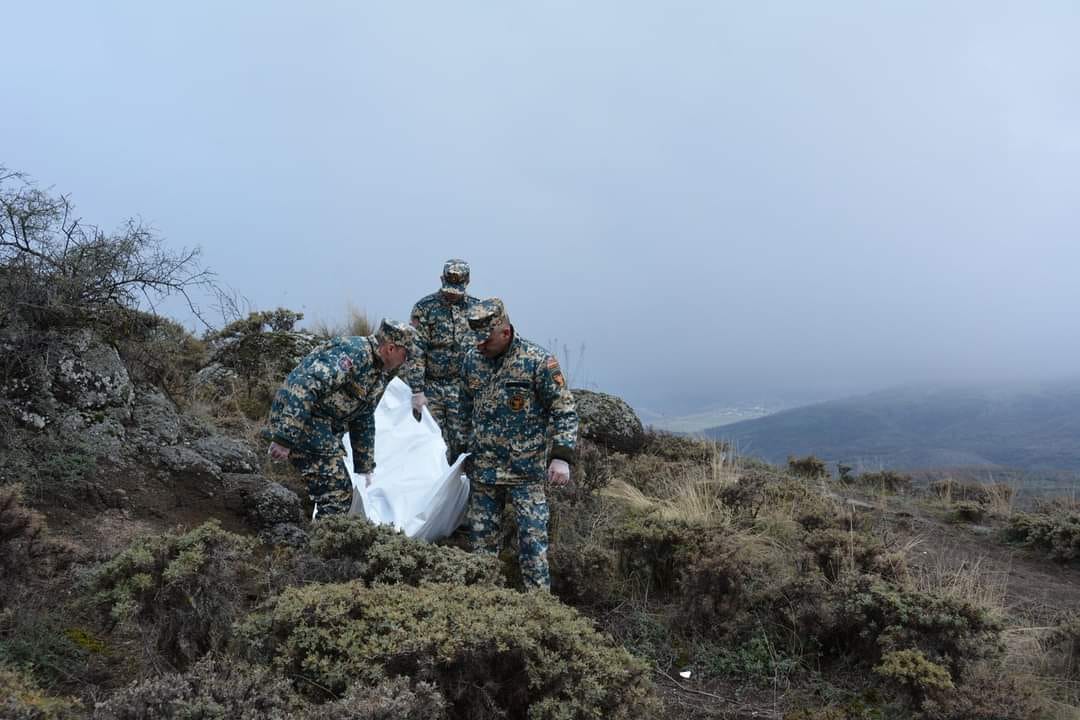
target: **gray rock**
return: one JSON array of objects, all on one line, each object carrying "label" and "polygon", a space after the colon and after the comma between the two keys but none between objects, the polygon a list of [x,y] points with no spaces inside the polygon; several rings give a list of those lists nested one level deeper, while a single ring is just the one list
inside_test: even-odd
[{"label": "gray rock", "polygon": [[227,508],[236,513],[245,516],[257,527],[264,528],[280,523],[294,523],[299,521],[301,517],[302,507],[300,498],[291,490],[258,474],[227,473],[223,475],[224,503]]},{"label": "gray rock", "polygon": [[158,388],[144,386],[136,389],[132,410],[132,419],[136,430],[164,445],[174,445],[179,441],[181,430],[181,422],[179,414],[173,402]]},{"label": "gray rock", "polygon": [[113,407],[130,407],[134,391],[129,375],[115,348],[105,343],[90,330],[82,329],[67,335],[53,335],[50,352],[55,352],[55,358],[51,361],[52,391],[56,397],[66,403],[83,410],[97,410]]},{"label": "gray rock", "polygon": [[221,468],[191,448],[181,445],[161,447],[158,452],[161,463],[173,474],[180,475],[196,481],[220,481],[222,477]]},{"label": "gray rock", "polygon": [[579,434],[597,443],[618,451],[631,452],[640,449],[646,441],[642,424],[634,411],[624,400],[613,395],[580,389],[572,390],[580,423]]},{"label": "gray rock", "polygon": [[196,372],[193,381],[196,388],[205,387],[223,387],[234,381],[238,381],[239,377],[237,373],[218,362],[214,362]]},{"label": "gray rock", "polygon": [[292,547],[302,547],[307,543],[308,537],[306,531],[297,524],[293,523],[280,523],[260,530],[259,537],[265,543],[272,545],[284,545]]},{"label": "gray rock", "polygon": [[251,448],[242,441],[227,437],[216,435],[212,435],[197,440],[192,443],[192,448],[201,455],[220,467],[222,471],[229,473],[255,473],[259,468],[259,458]]},{"label": "gray rock", "polygon": [[275,482],[266,482],[263,487],[252,494],[249,499],[247,513],[257,527],[267,527],[285,523],[296,523],[300,520],[301,506],[300,499],[294,492]]}]

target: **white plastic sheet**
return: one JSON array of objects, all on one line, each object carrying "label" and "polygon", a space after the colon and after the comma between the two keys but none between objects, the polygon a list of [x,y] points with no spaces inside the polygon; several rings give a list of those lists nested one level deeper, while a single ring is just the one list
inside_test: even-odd
[{"label": "white plastic sheet", "polygon": [[375,524],[391,524],[410,537],[431,541],[448,536],[457,528],[464,516],[469,492],[469,481],[461,469],[466,455],[459,456],[452,466],[446,461],[446,447],[437,424],[425,407],[419,422],[413,416],[411,406],[411,389],[401,380],[396,378],[389,383],[375,413],[375,450],[376,470],[372,485],[368,488],[352,470],[351,445],[346,434],[347,466],[352,476],[354,490],[351,514],[363,514]]}]

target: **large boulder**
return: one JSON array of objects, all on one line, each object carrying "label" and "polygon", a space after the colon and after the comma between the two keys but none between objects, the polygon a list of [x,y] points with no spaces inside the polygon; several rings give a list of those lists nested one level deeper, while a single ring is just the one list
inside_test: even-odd
[{"label": "large boulder", "polygon": [[642,423],[630,405],[617,396],[583,389],[573,389],[572,393],[574,398],[580,423],[579,435],[612,449],[624,452],[636,451],[644,445],[645,437]]},{"label": "large boulder", "polygon": [[219,435],[212,435],[194,441],[191,446],[195,451],[221,468],[226,473],[255,473],[259,468],[259,458],[251,448],[244,442],[240,440]]},{"label": "large boulder", "polygon": [[281,524],[296,524],[302,517],[302,504],[300,498],[291,490],[258,474],[236,473],[224,474],[225,507],[244,516],[257,528],[265,529]]},{"label": "large boulder", "polygon": [[181,435],[181,417],[175,405],[159,388],[151,386],[140,386],[136,391],[132,412],[132,419],[136,434],[146,439],[145,446],[175,445],[179,442]]},{"label": "large boulder", "polygon": [[102,340],[90,330],[84,329],[54,338],[53,350],[56,354],[50,365],[52,392],[60,401],[82,410],[100,410],[108,408],[125,408],[130,406],[134,395],[134,389],[127,370],[116,349]]}]

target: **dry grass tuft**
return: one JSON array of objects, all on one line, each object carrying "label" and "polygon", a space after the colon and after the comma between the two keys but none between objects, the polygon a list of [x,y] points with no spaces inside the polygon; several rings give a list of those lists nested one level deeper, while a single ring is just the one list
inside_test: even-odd
[{"label": "dry grass tuft", "polygon": [[345,317],[342,321],[332,324],[322,319],[312,324],[311,332],[319,337],[326,338],[341,336],[368,336],[374,332],[374,327],[372,322],[365,311],[348,302],[346,308]]},{"label": "dry grass tuft", "polygon": [[[991,570],[981,557],[972,559],[959,557],[953,548],[940,546],[935,549],[926,551],[916,560],[908,563],[909,576],[915,589],[933,595],[971,602],[979,607],[1003,616],[1006,610],[1006,597],[1008,588],[1009,570]],[[908,548],[908,554],[914,549],[913,545]]]}]

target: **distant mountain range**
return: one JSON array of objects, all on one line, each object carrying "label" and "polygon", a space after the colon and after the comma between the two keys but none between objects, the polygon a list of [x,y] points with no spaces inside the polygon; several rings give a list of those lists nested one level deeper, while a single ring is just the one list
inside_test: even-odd
[{"label": "distant mountain range", "polygon": [[862,469],[906,469],[967,466],[1006,467],[1030,471],[1063,470],[1080,471],[1080,379],[1043,384],[954,387],[903,387],[852,398],[790,409],[760,418],[707,429],[704,435],[732,442],[741,454],[756,456],[772,462],[784,462],[789,455],[803,456],[813,454],[832,463],[839,461]]}]

